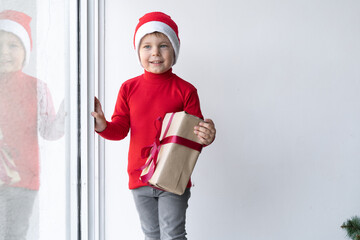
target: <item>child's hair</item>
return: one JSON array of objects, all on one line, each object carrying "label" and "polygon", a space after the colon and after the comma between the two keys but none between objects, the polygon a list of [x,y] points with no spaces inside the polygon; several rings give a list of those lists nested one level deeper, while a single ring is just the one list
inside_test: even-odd
[{"label": "child's hair", "polygon": [[180,46],[180,40],[178,34],[178,28],[175,22],[171,18],[171,17],[161,12],[151,12],[146,14],[140,18],[135,30],[134,39],[134,47],[139,55],[139,46],[142,38],[148,34],[157,32],[163,34],[168,38],[171,43],[174,50],[175,57],[174,60],[173,65],[175,64],[178,57]]},{"label": "child's hair", "polygon": [[156,32],[149,33],[144,36],[144,37],[148,35],[153,35],[157,37],[166,36],[166,35],[161,32],[155,31]]}]

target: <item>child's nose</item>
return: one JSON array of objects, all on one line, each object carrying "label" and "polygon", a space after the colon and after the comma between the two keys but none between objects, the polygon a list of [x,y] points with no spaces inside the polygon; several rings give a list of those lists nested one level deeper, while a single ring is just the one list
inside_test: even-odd
[{"label": "child's nose", "polygon": [[154,47],[152,50],[152,55],[155,56],[159,56],[160,54],[159,48],[158,47]]}]

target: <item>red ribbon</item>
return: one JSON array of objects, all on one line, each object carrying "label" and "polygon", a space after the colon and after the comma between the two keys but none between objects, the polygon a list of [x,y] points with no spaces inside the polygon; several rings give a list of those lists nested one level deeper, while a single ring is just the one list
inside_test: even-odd
[{"label": "red ribbon", "polygon": [[[148,173],[142,176],[140,176],[140,180],[144,183],[148,181],[152,176],[155,170],[155,167],[158,154],[160,150],[160,142],[159,140],[161,132],[162,119],[163,118],[159,117],[155,120],[154,124],[157,131],[157,132],[154,143],[151,145],[144,147],[141,152],[141,157],[144,158],[150,157],[149,158],[144,165],[140,168],[137,170],[141,171],[150,166]],[[158,129],[157,124],[159,122],[160,122],[160,126]]]},{"label": "red ribbon", "polygon": [[201,152],[203,146],[198,143],[179,136],[169,136],[165,138],[170,126],[173,119],[175,113],[172,113],[166,128],[164,132],[163,138],[161,141],[159,140],[161,132],[161,127],[159,128],[156,126],[157,122],[163,123],[161,117],[157,118],[154,124],[157,132],[154,143],[152,145],[144,147],[141,152],[141,158],[148,158],[147,163],[137,170],[141,171],[150,166],[148,173],[142,176],[140,176],[140,180],[144,183],[148,182],[153,175],[157,164],[158,155],[160,150],[161,146],[170,143],[174,143],[182,145],[188,147],[197,151]]},{"label": "red ribbon", "polygon": [[13,164],[7,157],[3,151],[7,151],[5,150],[5,146],[1,140],[0,142],[0,161],[3,161],[1,162],[0,163],[0,178],[3,183],[8,184],[11,182],[11,177],[9,177],[7,173],[4,165],[5,165],[11,170],[16,170],[15,166]]}]

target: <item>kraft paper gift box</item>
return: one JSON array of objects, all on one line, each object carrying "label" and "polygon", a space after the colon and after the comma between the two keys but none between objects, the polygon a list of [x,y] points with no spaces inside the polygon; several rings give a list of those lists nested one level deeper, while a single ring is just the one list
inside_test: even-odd
[{"label": "kraft paper gift box", "polygon": [[148,181],[148,183],[160,189],[180,195],[184,193],[192,173],[201,150],[202,146],[200,141],[194,132],[194,126],[198,125],[203,120],[195,116],[189,114],[183,111],[184,112],[170,113],[166,114],[163,121],[161,130],[159,146],[152,146],[152,151],[155,148],[159,149],[158,154],[152,152],[152,155],[157,155],[157,159],[153,159],[151,163],[151,154],[147,161],[148,166],[142,170],[141,177],[142,178],[151,172],[151,164],[155,169],[152,176]]}]

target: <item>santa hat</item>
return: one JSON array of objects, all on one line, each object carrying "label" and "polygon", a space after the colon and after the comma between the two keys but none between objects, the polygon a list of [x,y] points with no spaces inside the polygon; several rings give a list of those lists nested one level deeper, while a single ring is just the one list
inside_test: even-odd
[{"label": "santa hat", "polygon": [[171,42],[175,54],[173,66],[175,64],[178,57],[180,45],[180,40],[178,34],[178,28],[175,22],[171,18],[171,17],[161,12],[151,12],[146,14],[140,18],[135,30],[134,39],[134,47],[139,55],[139,46],[142,38],[147,34],[155,32],[159,32],[165,34]]},{"label": "santa hat", "polygon": [[22,41],[25,51],[26,58],[25,59],[25,63],[23,64],[28,64],[32,47],[31,29],[30,27],[31,17],[21,12],[16,11],[12,10],[7,10],[0,12],[0,30],[6,31],[11,33],[15,35]]}]

